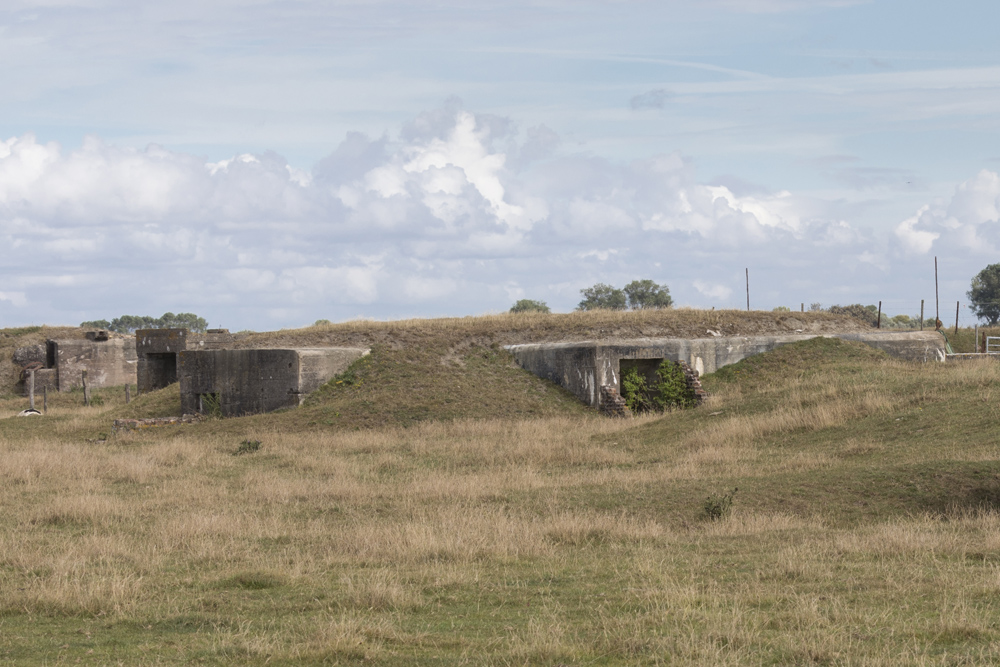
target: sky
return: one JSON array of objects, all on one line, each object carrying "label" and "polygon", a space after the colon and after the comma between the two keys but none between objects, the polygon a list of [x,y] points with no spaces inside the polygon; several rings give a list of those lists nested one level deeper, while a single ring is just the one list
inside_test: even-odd
[{"label": "sky", "polygon": [[196,312],[216,327],[263,330],[350,319],[461,316],[505,311],[521,297],[544,301],[557,313],[575,309],[585,287],[650,279],[668,286],[678,306],[745,308],[748,271],[751,309],[881,302],[889,314],[935,313],[934,258],[939,258],[941,318],[974,322],[964,296],[975,273],[1000,259],[1000,52],[998,3],[858,0],[478,0],[198,0],[6,0],[0,7],[0,238],[0,326],[71,324],[126,315]]}]

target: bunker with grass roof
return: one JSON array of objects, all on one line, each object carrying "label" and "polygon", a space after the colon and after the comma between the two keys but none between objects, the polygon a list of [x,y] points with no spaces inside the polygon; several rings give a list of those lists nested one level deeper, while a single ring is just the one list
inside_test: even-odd
[{"label": "bunker with grass roof", "polygon": [[[505,345],[520,366],[567,389],[591,407],[603,409],[608,397],[622,394],[621,377],[632,366],[642,375],[649,376],[662,360],[682,362],[699,375],[712,372],[750,356],[769,351],[779,346],[816,337],[808,334],[703,338],[699,339],[658,338]],[[894,357],[917,361],[945,361],[944,339],[936,332],[918,332],[826,334],[836,338],[861,342],[884,351]]]},{"label": "bunker with grass roof", "polygon": [[279,409],[299,406],[307,395],[348,368],[351,363],[370,353],[368,348],[324,348],[196,350],[183,350],[178,355],[177,377],[180,383],[181,409],[184,414],[215,414],[228,417],[267,412]]}]

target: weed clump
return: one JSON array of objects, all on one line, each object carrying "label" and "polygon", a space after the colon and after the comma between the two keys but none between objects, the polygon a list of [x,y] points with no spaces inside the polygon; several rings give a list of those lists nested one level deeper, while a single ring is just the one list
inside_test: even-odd
[{"label": "weed clump", "polygon": [[233,453],[234,457],[239,455],[255,453],[259,451],[261,447],[261,440],[255,440],[245,439],[240,444],[238,448]]},{"label": "weed clump", "polygon": [[718,521],[727,517],[731,514],[734,498],[739,488],[734,488],[730,492],[719,495],[711,495],[707,497],[703,505],[704,515],[711,521]]}]

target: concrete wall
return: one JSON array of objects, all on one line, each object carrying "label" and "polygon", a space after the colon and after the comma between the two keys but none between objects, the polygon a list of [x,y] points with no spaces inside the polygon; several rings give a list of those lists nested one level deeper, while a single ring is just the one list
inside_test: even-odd
[{"label": "concrete wall", "polygon": [[137,380],[139,394],[161,389],[178,381],[178,356],[181,352],[189,350],[218,350],[230,347],[235,337],[226,329],[211,329],[202,334],[192,333],[182,327],[173,329],[151,329],[137,330],[135,344],[138,356]]},{"label": "concrete wall", "polygon": [[206,411],[205,398],[209,394],[218,401],[223,416],[236,416],[270,411],[300,405],[305,396],[336,375],[344,371],[355,360],[369,353],[368,349],[354,348],[306,348],[298,349],[186,350],[178,355],[178,377],[180,384],[182,414],[190,414]]},{"label": "concrete wall", "polygon": [[[40,396],[45,389],[51,392],[58,391],[58,379],[57,370],[53,368],[43,368],[35,370],[35,388],[36,396]],[[27,396],[29,392],[29,381],[25,379],[19,381],[17,385],[18,390],[24,395]]]},{"label": "concrete wall", "polygon": [[57,372],[59,391],[69,391],[82,385],[82,370],[88,370],[88,386],[93,387],[117,386],[136,383],[137,363],[136,351],[130,339],[111,339],[103,341],[77,340],[60,340],[50,341]]},{"label": "concrete wall", "polygon": [[[623,341],[587,341],[568,343],[512,345],[507,347],[522,367],[571,391],[590,406],[600,407],[600,388],[607,385],[620,391],[620,361],[624,359],[666,359],[685,362],[700,375],[711,372],[755,354],[766,352],[782,345],[816,337],[812,335],[785,335],[781,336],[726,337],[700,339],[639,339]],[[944,361],[944,339],[936,332],[868,333],[835,334],[830,337],[863,342],[900,358],[917,361]]]},{"label": "concrete wall", "polygon": [[137,389],[140,394],[161,389],[177,381],[177,354],[187,349],[188,343],[188,330],[183,328],[172,329],[149,329],[137,330],[135,334],[135,347],[137,355]]}]

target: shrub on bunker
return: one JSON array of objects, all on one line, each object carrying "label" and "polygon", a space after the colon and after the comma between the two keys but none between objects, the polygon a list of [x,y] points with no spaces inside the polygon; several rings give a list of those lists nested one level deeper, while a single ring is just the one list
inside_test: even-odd
[{"label": "shrub on bunker", "polygon": [[669,360],[663,360],[651,374],[644,374],[637,364],[626,368],[621,374],[621,394],[632,413],[659,412],[676,408],[684,408],[694,406],[697,400],[694,390],[689,387],[681,365]]}]

